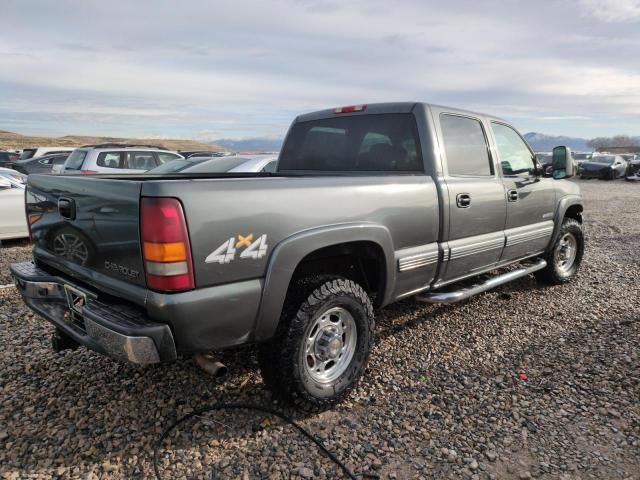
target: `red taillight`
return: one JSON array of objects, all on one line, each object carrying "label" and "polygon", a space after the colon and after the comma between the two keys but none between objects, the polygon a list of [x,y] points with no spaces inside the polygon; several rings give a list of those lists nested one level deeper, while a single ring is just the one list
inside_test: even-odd
[{"label": "red taillight", "polygon": [[366,109],[367,105],[363,104],[361,105],[347,106],[343,107],[339,107],[335,109],[335,113],[350,113],[363,111]]},{"label": "red taillight", "polygon": [[181,291],[193,289],[195,286],[187,225],[182,207],[179,201],[174,198],[152,198],[146,197],[141,199],[141,232],[142,252],[145,264],[147,286],[153,290],[168,291]]},{"label": "red taillight", "polygon": [[80,170],[80,173],[83,174],[96,174],[100,173],[98,171],[88,170]]}]

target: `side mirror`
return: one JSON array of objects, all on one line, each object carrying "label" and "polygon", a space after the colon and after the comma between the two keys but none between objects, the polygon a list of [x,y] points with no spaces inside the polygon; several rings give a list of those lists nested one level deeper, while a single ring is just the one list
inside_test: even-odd
[{"label": "side mirror", "polygon": [[0,190],[4,189],[8,189],[12,188],[12,183],[7,179],[1,176],[0,177]]},{"label": "side mirror", "polygon": [[572,157],[570,148],[563,146],[558,146],[553,149],[552,165],[553,177],[555,179],[564,179],[569,178],[575,175],[575,170],[576,170],[574,161]]}]

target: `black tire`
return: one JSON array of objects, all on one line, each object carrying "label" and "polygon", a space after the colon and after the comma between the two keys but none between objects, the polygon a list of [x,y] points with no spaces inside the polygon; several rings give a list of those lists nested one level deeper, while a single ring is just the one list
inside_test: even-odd
[{"label": "black tire", "polygon": [[[547,265],[544,269],[537,271],[534,275],[539,282],[547,284],[556,285],[567,283],[576,275],[580,267],[584,252],[584,237],[581,224],[573,218],[565,218],[560,229],[558,236],[554,244],[545,257]],[[576,247],[575,258],[569,268],[563,268],[558,261],[558,256],[562,247],[562,241],[568,235],[573,236],[576,242]]]},{"label": "black tire", "polygon": [[[317,411],[331,406],[343,399],[355,386],[365,370],[370,352],[374,343],[374,328],[375,324],[373,306],[369,297],[360,285],[351,280],[334,276],[320,276],[296,281],[287,297],[276,333],[272,339],[259,347],[258,357],[264,383],[277,395],[296,406],[309,411]],[[350,325],[355,325],[356,338],[354,347],[350,348],[352,357],[347,361],[342,361],[344,371],[334,380],[320,382],[313,378],[315,365],[310,366],[308,358],[315,355],[306,355],[303,349],[309,338],[308,328],[314,328],[316,343],[319,330],[315,327],[328,311],[343,310],[350,316]],[[338,343],[343,342],[347,333],[337,337],[341,339]]]}]

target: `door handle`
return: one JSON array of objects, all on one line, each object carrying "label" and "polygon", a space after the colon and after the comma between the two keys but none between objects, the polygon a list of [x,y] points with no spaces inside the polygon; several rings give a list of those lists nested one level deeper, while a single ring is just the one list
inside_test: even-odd
[{"label": "door handle", "polygon": [[509,190],[507,193],[507,195],[508,201],[513,202],[517,201],[519,197],[518,194],[517,190]]},{"label": "door handle", "polygon": [[73,199],[70,199],[61,197],[58,201],[58,209],[60,216],[66,219],[73,220],[75,219],[75,203]]},{"label": "door handle", "polygon": [[470,206],[471,202],[471,198],[469,194],[465,193],[461,193],[456,196],[456,204],[458,208],[467,208]]}]

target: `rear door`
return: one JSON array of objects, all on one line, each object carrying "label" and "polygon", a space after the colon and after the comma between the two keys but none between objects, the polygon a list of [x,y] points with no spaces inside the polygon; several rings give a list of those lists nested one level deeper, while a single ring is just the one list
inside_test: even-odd
[{"label": "rear door", "polygon": [[513,260],[539,252],[545,249],[551,238],[554,226],[553,220],[555,204],[555,187],[553,179],[540,177],[535,174],[535,155],[515,129],[504,123],[493,121],[491,127],[503,176],[503,181],[507,203],[507,213],[505,229],[506,244],[502,260]]},{"label": "rear door", "polygon": [[443,179],[447,186],[448,196],[443,202],[449,201],[442,208],[448,208],[448,233],[444,243],[444,261],[438,284],[471,275],[496,264],[500,260],[504,245],[504,227],[506,215],[506,202],[502,181],[496,170],[489,146],[487,133],[481,120],[476,117],[434,109],[434,113],[438,116],[438,133],[443,161]]}]

